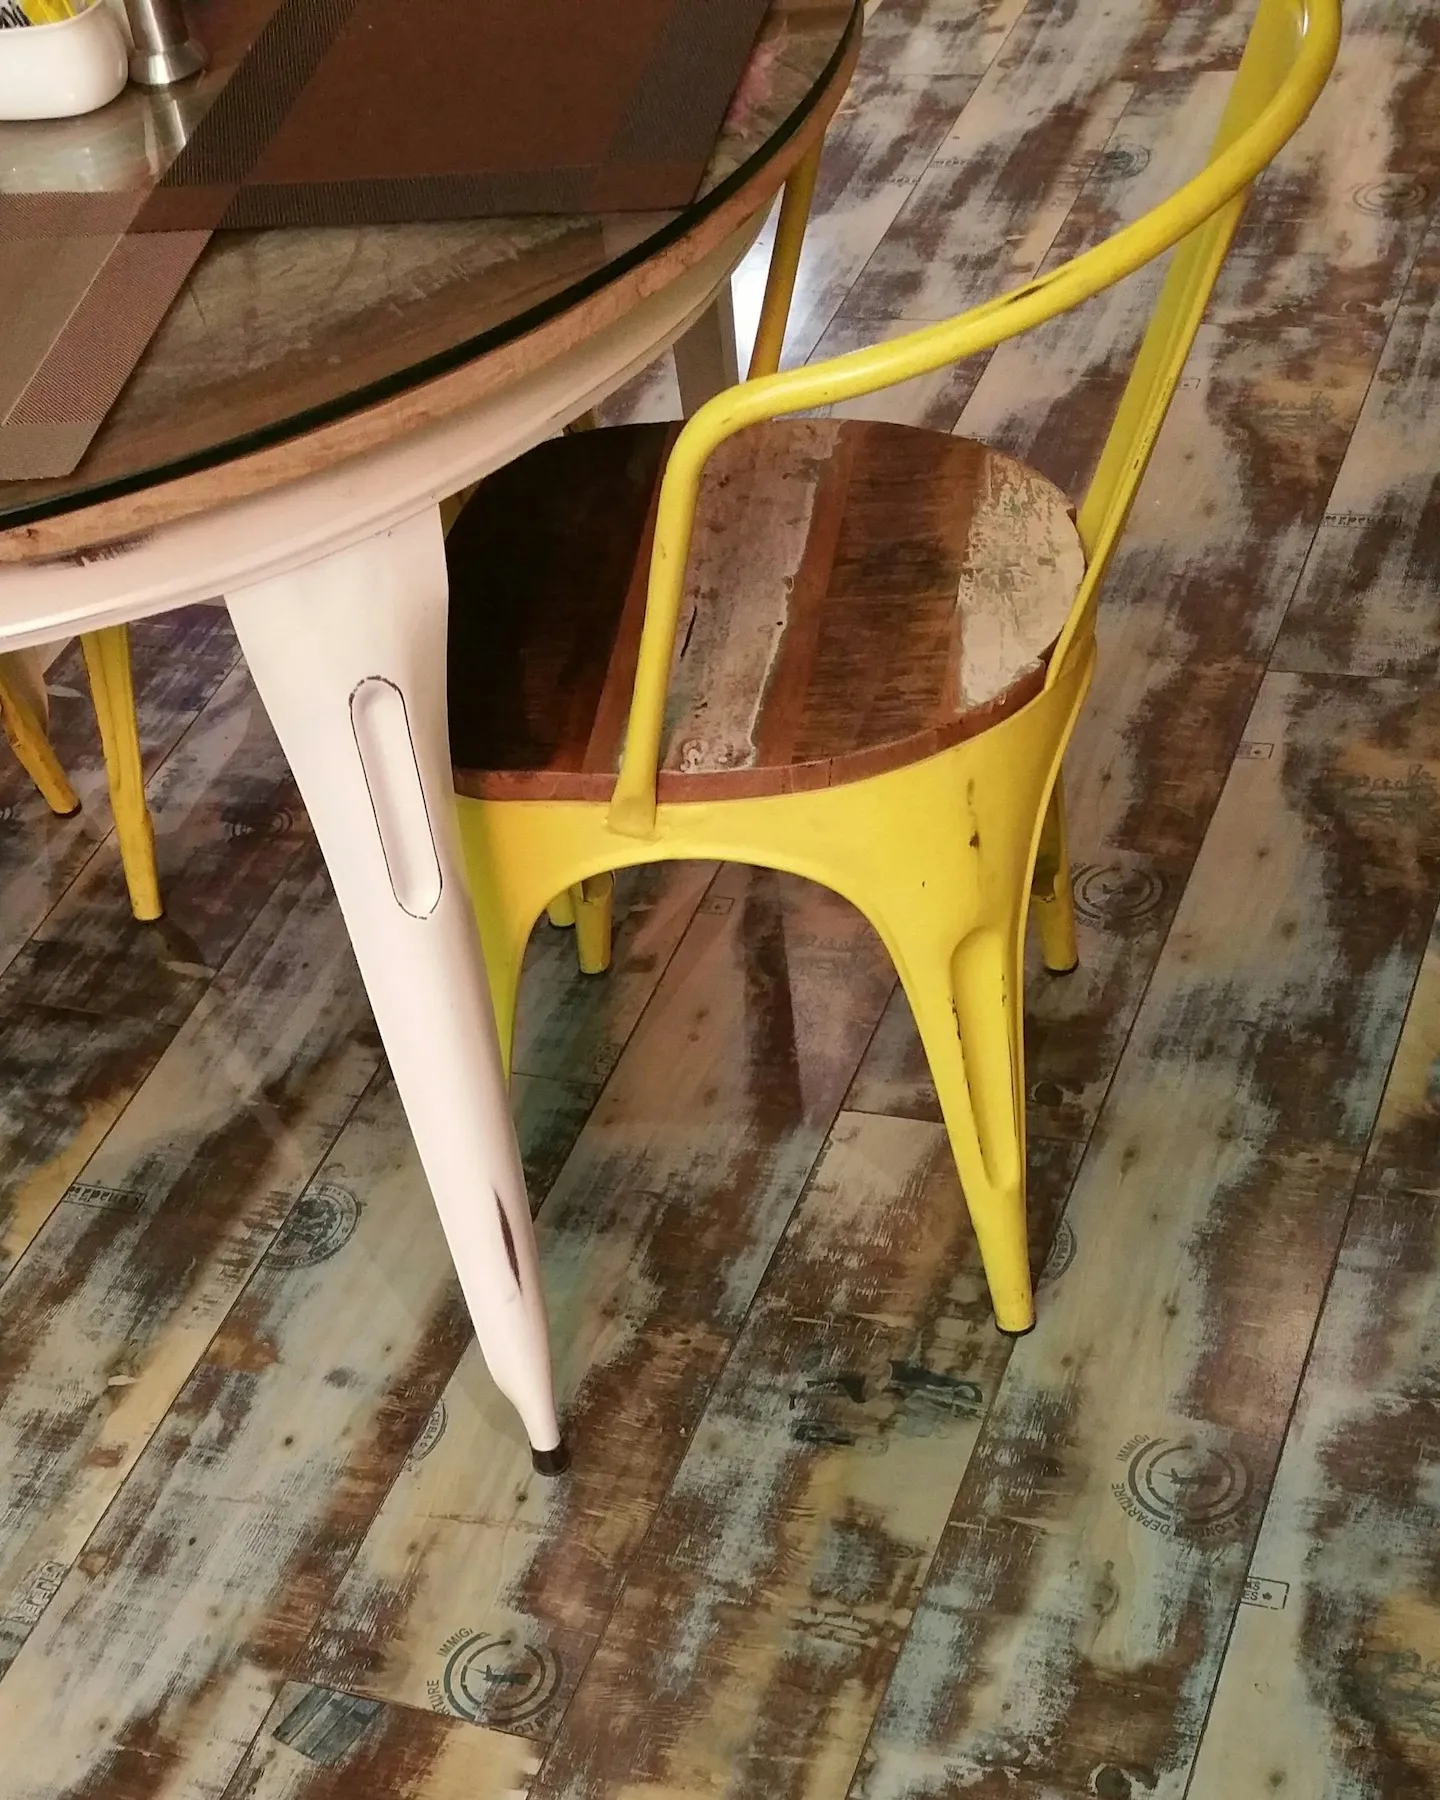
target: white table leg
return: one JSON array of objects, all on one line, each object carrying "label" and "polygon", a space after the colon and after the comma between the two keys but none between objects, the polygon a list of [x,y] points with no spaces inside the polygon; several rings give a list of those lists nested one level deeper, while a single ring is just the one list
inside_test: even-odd
[{"label": "white table leg", "polygon": [[566,1462],[555,1413],[546,1323],[533,1231],[454,816],[445,691],[447,585],[439,511],[433,509],[357,545],[226,596],[248,665],[294,772],[329,869],[398,1088],[491,1375],[520,1413],[542,1473],[556,1473]]},{"label": "white table leg", "polygon": [[738,357],[731,286],[728,281],[719,289],[714,302],[674,345],[675,364],[683,414],[688,417],[713,396],[739,381]]}]

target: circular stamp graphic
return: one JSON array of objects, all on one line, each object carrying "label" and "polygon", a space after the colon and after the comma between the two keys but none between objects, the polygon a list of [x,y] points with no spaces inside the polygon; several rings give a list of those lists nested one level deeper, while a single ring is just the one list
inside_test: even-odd
[{"label": "circular stamp graphic", "polygon": [[1062,1219],[1055,1232],[1048,1255],[1039,1275],[1039,1283],[1046,1285],[1054,1284],[1065,1274],[1074,1261],[1077,1249],[1077,1241],[1073,1228],[1067,1220]]},{"label": "circular stamp graphic", "polygon": [[349,1191],[331,1184],[324,1184],[305,1193],[293,1209],[267,1254],[267,1261],[279,1267],[301,1267],[320,1263],[335,1255],[351,1239],[359,1219],[360,1205]]},{"label": "circular stamp graphic", "polygon": [[1076,911],[1090,923],[1102,926],[1122,925],[1148,917],[1161,905],[1165,896],[1165,883],[1157,873],[1142,869],[1125,870],[1116,866],[1081,865],[1075,870],[1073,884]]},{"label": "circular stamp graphic", "polygon": [[249,838],[279,839],[293,832],[295,825],[295,814],[288,808],[267,806],[260,804],[239,803],[226,809],[222,816],[222,821],[228,837],[233,840]]},{"label": "circular stamp graphic", "polygon": [[414,1468],[429,1455],[444,1434],[449,1420],[443,1398],[436,1402],[427,1417],[406,1459],[407,1467]]},{"label": "circular stamp graphic", "polygon": [[1095,172],[1101,179],[1122,179],[1132,177],[1144,172],[1150,164],[1151,154],[1147,148],[1140,144],[1117,143],[1104,151],[1098,159]]},{"label": "circular stamp graphic", "polygon": [[1352,194],[1353,204],[1361,211],[1374,216],[1397,217],[1412,216],[1424,210],[1429,200],[1429,191],[1425,183],[1416,176],[1401,174],[1390,174],[1360,185]]},{"label": "circular stamp graphic", "polygon": [[1130,1448],[1125,1487],[1131,1501],[1141,1514],[1161,1528],[1193,1531],[1203,1534],[1223,1528],[1242,1511],[1250,1494],[1251,1480],[1247,1466],[1232,1451],[1199,1445],[1188,1439],[1145,1439]]},{"label": "circular stamp graphic", "polygon": [[1156,1785],[1154,1777],[1112,1764],[1105,1764],[1092,1771],[1089,1782],[1089,1791],[1100,1800],[1141,1800],[1141,1796],[1153,1793]]},{"label": "circular stamp graphic", "polygon": [[466,1634],[450,1645],[442,1682],[444,1697],[451,1710],[463,1718],[503,1728],[532,1720],[547,1708],[559,1687],[561,1662],[551,1650],[484,1632]]}]

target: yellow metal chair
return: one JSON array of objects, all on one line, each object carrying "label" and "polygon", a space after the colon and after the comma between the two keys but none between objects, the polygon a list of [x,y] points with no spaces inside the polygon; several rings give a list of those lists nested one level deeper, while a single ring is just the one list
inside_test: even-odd
[{"label": "yellow metal chair", "polygon": [[[83,634],[80,640],[101,737],[118,842],[134,917],[147,922],[162,914],[151,822],[146,804],[132,681],[128,627],[118,626]],[[19,760],[54,813],[65,816],[78,811],[80,803],[48,739],[44,687],[21,654],[0,652],[0,726]]]},{"label": "yellow metal chair", "polygon": [[[950,321],[814,366],[751,380],[715,398],[681,428],[629,428],[556,440],[481,484],[451,532],[451,732],[461,824],[503,1045],[508,1057],[522,957],[532,924],[552,897],[625,865],[676,858],[730,859],[794,872],[838,890],[871,920],[895,960],[929,1059],[1001,1328],[1015,1332],[1034,1322],[1025,1226],[1021,984],[1025,922],[1034,904],[1045,963],[1069,969],[1076,958],[1059,780],[1061,758],[1093,672],[1095,600],[1252,182],[1298,127],[1324,84],[1338,45],[1339,0],[1262,0],[1207,168],[1152,212],[1061,267]],[[909,428],[786,416],[869,393],[995,346],[1071,308],[1179,245],[1078,519],[1041,476],[972,442]]]}]

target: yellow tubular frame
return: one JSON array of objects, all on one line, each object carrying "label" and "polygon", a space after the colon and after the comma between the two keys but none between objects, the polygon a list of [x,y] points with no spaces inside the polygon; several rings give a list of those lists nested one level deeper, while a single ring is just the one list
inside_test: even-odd
[{"label": "yellow tubular frame", "polygon": [[788,178],[783,193],[754,345],[747,373],[747,381],[771,375],[778,371],[824,140],[818,140]]},{"label": "yellow tubular frame", "polygon": [[[987,350],[1066,312],[1180,244],[1077,520],[1088,570],[1050,663],[1047,686],[1052,688],[1089,647],[1096,592],[1137,490],[1218,271],[1239,220],[1249,185],[1300,125],[1323,87],[1339,46],[1340,0],[1262,0],[1207,168],[1159,206],[1103,242],[1045,275],[956,317],[885,343],[782,374],[767,373],[716,396],[691,417],[672,449],[661,487],[645,615],[624,749],[607,821],[614,832],[641,840],[656,836],[656,790],[665,705],[700,482],[707,459],[723,441],[751,424],[869,394]],[[810,189],[787,194],[777,235],[777,254],[803,224]],[[780,348],[768,338],[758,347],[752,370]],[[771,282],[794,282],[794,269],[771,268]]]}]

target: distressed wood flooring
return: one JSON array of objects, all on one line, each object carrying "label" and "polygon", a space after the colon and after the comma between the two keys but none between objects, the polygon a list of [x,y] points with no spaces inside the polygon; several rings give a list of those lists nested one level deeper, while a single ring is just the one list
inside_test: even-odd
[{"label": "distressed wood flooring", "polygon": [[[1067,768],[1083,971],[1028,991],[1034,1256],[1043,1268],[1038,1329],[1016,1344],[997,1335],[913,1029],[877,941],[840,901],[797,882],[734,868],[675,866],[624,881],[614,971],[578,977],[568,937],[541,926],[533,943],[514,1082],[576,1461],[566,1481],[533,1478],[516,1422],[485,1378],[304,813],[219,609],[197,608],[136,629],[142,724],[168,917],[151,928],[130,921],[76,657],[57,668],[56,739],[88,806],[56,821],[7,760],[0,769],[0,1800],[1426,1800],[1440,1791],[1440,26],[1434,0],[1350,0],[1339,72],[1314,117],[1259,189],[1177,399],[1103,605],[1101,673]],[[947,313],[1072,251],[1159,198],[1204,151],[1249,14],[1248,0],[878,0],[856,83],[829,143],[787,355],[829,353]],[[977,434],[1078,491],[1155,281],[1150,273],[993,357],[875,398],[863,411]],[[663,365],[613,403],[616,418],[674,410]]]}]

